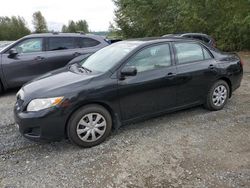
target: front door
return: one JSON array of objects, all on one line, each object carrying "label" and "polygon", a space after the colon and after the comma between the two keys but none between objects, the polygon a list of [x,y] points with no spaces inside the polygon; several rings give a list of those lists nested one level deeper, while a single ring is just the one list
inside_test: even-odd
[{"label": "front door", "polygon": [[164,111],[175,106],[176,102],[176,86],[175,79],[176,69],[172,62],[170,46],[169,44],[159,44],[153,46],[147,47],[143,49],[136,54],[130,58],[123,68],[126,66],[134,66],[138,72],[136,76],[128,76],[118,81],[118,92],[120,99],[120,106],[122,114],[122,121],[131,120],[137,118]]},{"label": "front door", "polygon": [[16,87],[20,86],[34,78],[48,71],[48,69],[44,64],[46,56],[44,49],[44,39],[42,38],[29,38],[31,39],[26,39],[22,41],[13,47],[18,53],[18,54],[14,56],[10,56],[8,52],[8,50],[2,57],[2,66],[4,77],[8,87]]}]

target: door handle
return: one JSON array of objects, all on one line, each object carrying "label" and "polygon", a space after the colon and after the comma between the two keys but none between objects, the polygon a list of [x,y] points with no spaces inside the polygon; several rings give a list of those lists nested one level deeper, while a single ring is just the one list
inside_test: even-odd
[{"label": "door handle", "polygon": [[170,79],[168,78],[174,78],[176,75],[176,73],[170,72],[169,72],[166,77],[166,78]]},{"label": "door handle", "polygon": [[210,64],[209,67],[210,69],[214,69],[216,67],[212,64]]},{"label": "door handle", "polygon": [[37,56],[35,59],[36,61],[40,61],[45,59],[45,58],[41,56]]}]

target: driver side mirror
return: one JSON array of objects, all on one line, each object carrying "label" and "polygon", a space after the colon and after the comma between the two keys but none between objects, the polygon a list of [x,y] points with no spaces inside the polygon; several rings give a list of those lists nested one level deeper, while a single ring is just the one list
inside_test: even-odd
[{"label": "driver side mirror", "polygon": [[126,66],[128,67],[124,67],[121,71],[121,78],[125,79],[124,78],[124,77],[129,76],[136,76],[137,75],[137,71],[136,67],[132,66]]},{"label": "driver side mirror", "polygon": [[18,54],[17,50],[13,48],[9,50],[9,57],[13,58],[14,57]]}]

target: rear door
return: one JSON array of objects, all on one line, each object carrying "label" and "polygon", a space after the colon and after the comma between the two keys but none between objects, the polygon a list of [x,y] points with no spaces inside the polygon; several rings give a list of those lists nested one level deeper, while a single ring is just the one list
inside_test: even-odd
[{"label": "rear door", "polygon": [[85,37],[76,37],[76,41],[78,49],[77,47],[76,51],[80,54],[83,55],[88,54],[92,54],[104,47],[108,45],[109,44],[105,45],[99,41],[93,38]]},{"label": "rear door", "polygon": [[203,46],[198,43],[192,42],[174,42],[175,57],[177,65],[177,76],[180,83],[177,90],[177,105],[179,106],[186,105],[203,101],[207,94],[208,90],[212,83],[217,77],[218,73],[218,69],[216,66],[216,62],[213,58],[210,52]]},{"label": "rear door", "polygon": [[77,49],[77,45],[75,39],[75,37],[64,37],[57,36],[53,37],[48,37],[46,40],[46,58],[45,62],[50,71],[51,70],[57,69],[63,67],[71,60],[76,57],[80,55],[76,49]]},{"label": "rear door", "polygon": [[48,71],[48,69],[45,65],[45,59],[46,55],[44,49],[44,38],[28,38],[21,41],[14,46],[13,47],[18,53],[16,56],[12,57],[10,56],[8,51],[2,55],[2,67],[5,80],[7,84],[7,87],[16,87],[20,86],[34,78]]}]

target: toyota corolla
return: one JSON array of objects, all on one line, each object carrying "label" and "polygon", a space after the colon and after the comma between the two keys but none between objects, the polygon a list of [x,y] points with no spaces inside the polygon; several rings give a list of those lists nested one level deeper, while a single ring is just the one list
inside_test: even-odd
[{"label": "toyota corolla", "polygon": [[187,39],[170,38],[166,39],[142,39],[123,41],[104,48],[92,55],[70,64],[64,68],[46,74],[23,86],[17,94],[17,101],[14,108],[15,119],[21,133],[27,138],[34,140],[59,140],[66,137],[73,143],[83,147],[92,147],[104,141],[110,133],[113,128],[117,129],[122,125],[161,115],[167,113],[203,104],[208,110],[221,110],[232,95],[233,91],[239,87],[242,79],[243,71],[242,61],[236,54],[224,53],[199,41]]}]

